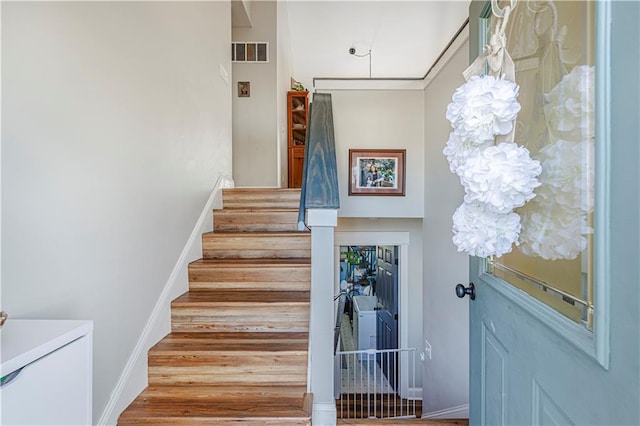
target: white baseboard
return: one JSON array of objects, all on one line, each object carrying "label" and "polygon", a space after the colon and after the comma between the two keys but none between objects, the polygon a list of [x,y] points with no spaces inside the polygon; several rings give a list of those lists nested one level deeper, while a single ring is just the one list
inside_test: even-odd
[{"label": "white baseboard", "polygon": [[425,413],[422,416],[422,418],[429,419],[444,419],[451,418],[462,419],[469,418],[469,404],[465,404],[456,406],[436,411]]},{"label": "white baseboard", "polygon": [[233,182],[229,177],[219,176],[209,197],[156,303],[136,345],[123,370],[98,421],[96,425],[115,425],[120,414],[147,385],[147,351],[170,331],[170,304],[173,299],[188,290],[188,283],[187,272],[189,263],[202,257],[201,234],[213,230],[213,209],[221,207],[221,189],[233,187]]},{"label": "white baseboard", "polygon": [[312,426],[335,426],[337,421],[337,412],[335,403],[313,403],[312,420]]}]

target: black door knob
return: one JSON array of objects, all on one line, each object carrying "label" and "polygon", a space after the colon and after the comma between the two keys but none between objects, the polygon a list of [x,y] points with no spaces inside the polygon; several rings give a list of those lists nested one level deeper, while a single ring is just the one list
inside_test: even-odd
[{"label": "black door knob", "polygon": [[473,300],[475,299],[475,287],[473,283],[470,283],[468,287],[465,288],[463,284],[458,284],[456,287],[456,293],[457,297],[462,298],[466,295],[469,295],[470,299]]}]

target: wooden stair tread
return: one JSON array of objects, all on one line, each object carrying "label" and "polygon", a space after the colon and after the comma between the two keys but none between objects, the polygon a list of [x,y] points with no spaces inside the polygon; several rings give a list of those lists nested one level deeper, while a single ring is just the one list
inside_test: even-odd
[{"label": "wooden stair tread", "polygon": [[300,194],[301,190],[300,188],[289,188],[267,187],[235,187],[233,188],[226,188],[222,189],[223,194],[230,194],[253,193],[267,193],[271,192],[284,193],[295,193]]},{"label": "wooden stair tread", "polygon": [[210,291],[204,290],[195,292],[188,292],[173,301],[171,306],[176,307],[194,305],[218,305],[226,303],[262,304],[285,305],[296,303],[310,304],[310,293],[307,291],[262,291],[260,290],[240,292],[231,290]]},{"label": "wooden stair tread", "polygon": [[217,210],[214,214],[216,215],[223,214],[227,214],[234,215],[240,213],[246,213],[267,214],[271,212],[280,213],[298,213],[298,208],[270,206],[265,207],[249,206],[238,206],[236,207],[229,207],[221,210]]},{"label": "wooden stair tread", "polygon": [[241,268],[245,269],[250,268],[260,268],[271,267],[275,268],[284,267],[309,267],[311,263],[311,258],[267,258],[245,259],[227,259],[201,259],[191,262],[189,265],[194,268],[209,268],[213,267],[218,268]]},{"label": "wooden stair tread", "polygon": [[284,238],[293,236],[298,237],[306,237],[310,238],[310,231],[307,230],[303,231],[270,231],[264,230],[262,231],[247,232],[237,231],[226,231],[208,232],[202,234],[203,239],[216,238],[271,238],[284,237]]},{"label": "wooden stair tread", "polygon": [[248,353],[271,352],[306,352],[308,348],[308,333],[282,333],[260,332],[204,332],[200,333],[180,332],[172,332],[151,348],[149,352],[150,358],[154,353],[181,352],[243,352]]},{"label": "wooden stair tread", "polygon": [[301,397],[299,406],[292,405],[288,399],[263,401],[227,402],[218,402],[213,404],[209,401],[189,400],[181,401],[177,403],[151,398],[138,397],[120,417],[119,424],[127,424],[128,419],[141,421],[153,419],[178,419],[183,422],[192,422],[197,421],[207,424],[218,421],[240,420],[249,418],[255,420],[262,419],[266,420],[276,418],[281,421],[291,418],[310,419],[309,415],[302,407]]}]

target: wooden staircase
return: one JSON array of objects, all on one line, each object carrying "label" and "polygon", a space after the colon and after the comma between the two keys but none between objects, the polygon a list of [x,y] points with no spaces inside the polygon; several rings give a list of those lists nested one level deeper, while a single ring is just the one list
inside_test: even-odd
[{"label": "wooden staircase", "polygon": [[118,425],[191,425],[198,424],[309,425],[312,399],[307,390],[308,335],[310,294],[310,233],[296,231],[299,191],[286,189],[238,189],[223,189],[223,210],[214,211],[214,232],[202,235],[203,259],[189,264],[189,291],[172,302],[171,312],[172,332],[148,351],[148,386],[119,417]]}]

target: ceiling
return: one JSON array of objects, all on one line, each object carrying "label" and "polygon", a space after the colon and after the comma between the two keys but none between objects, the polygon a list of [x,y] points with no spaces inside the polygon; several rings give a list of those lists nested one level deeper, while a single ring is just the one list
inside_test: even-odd
[{"label": "ceiling", "polygon": [[[314,77],[355,77],[368,78],[371,57],[371,78],[423,77],[435,60],[468,17],[469,0],[417,1],[294,1],[287,2],[288,21],[290,30],[294,78],[311,88]],[[356,49],[356,56],[349,53],[350,48]],[[357,55],[366,55],[371,49],[371,56],[357,57]]]}]

